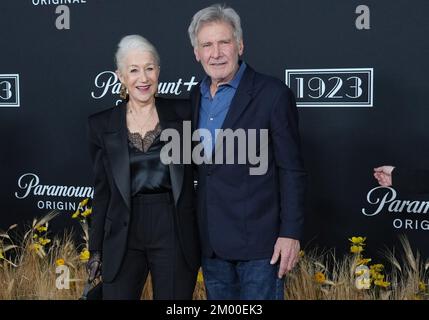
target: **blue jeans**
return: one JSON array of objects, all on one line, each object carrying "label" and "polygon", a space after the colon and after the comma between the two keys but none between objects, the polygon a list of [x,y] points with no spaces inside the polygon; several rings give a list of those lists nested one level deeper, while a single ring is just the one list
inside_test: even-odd
[{"label": "blue jeans", "polygon": [[202,263],[203,273],[207,296],[208,300],[284,300],[284,278],[280,279],[277,277],[279,265],[270,265],[270,259],[253,260],[245,261],[234,261],[224,260],[217,258],[203,258]]}]

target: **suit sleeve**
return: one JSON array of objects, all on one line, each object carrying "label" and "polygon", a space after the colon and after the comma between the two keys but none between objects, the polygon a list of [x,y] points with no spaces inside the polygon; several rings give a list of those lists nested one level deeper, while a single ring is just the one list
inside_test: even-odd
[{"label": "suit sleeve", "polygon": [[399,191],[412,194],[422,194],[429,193],[429,170],[418,170],[414,169],[402,168],[395,168],[392,173],[392,179],[393,187]]},{"label": "suit sleeve", "polygon": [[102,251],[103,240],[104,236],[104,228],[106,213],[110,196],[110,191],[107,179],[103,158],[104,152],[104,148],[100,138],[95,131],[93,126],[94,126],[90,118],[88,122],[88,130],[89,150],[93,165],[94,183],[94,193],[92,207],[92,211],[90,223],[89,238],[89,251]]},{"label": "suit sleeve", "polygon": [[279,178],[280,210],[280,224],[279,237],[285,237],[300,240],[302,236],[304,219],[304,200],[306,185],[306,175],[301,154],[299,129],[298,122],[298,114],[295,99],[290,89],[283,85],[273,107],[270,120],[271,126],[271,134],[275,164],[277,167]]}]

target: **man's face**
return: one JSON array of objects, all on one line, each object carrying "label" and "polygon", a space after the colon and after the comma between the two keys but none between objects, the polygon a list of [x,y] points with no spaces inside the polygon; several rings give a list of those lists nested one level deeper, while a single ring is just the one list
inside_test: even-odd
[{"label": "man's face", "polygon": [[232,80],[238,68],[238,61],[239,57],[243,52],[243,41],[237,42],[233,34],[233,28],[229,23],[223,22],[214,22],[204,24],[200,29],[197,35],[197,45],[194,51],[197,61],[201,63],[206,73],[211,79],[213,84],[217,85],[219,84],[226,83]]}]

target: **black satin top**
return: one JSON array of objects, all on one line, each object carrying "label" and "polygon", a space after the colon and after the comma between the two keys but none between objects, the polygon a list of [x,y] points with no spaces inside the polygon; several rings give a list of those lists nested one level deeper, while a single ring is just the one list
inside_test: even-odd
[{"label": "black satin top", "polygon": [[160,159],[160,151],[164,144],[160,139],[160,135],[158,135],[146,152],[141,151],[134,146],[130,141],[128,141],[130,162],[131,188],[131,196],[134,196],[138,194],[145,194],[162,193],[171,191],[171,183],[168,165],[163,164]]}]

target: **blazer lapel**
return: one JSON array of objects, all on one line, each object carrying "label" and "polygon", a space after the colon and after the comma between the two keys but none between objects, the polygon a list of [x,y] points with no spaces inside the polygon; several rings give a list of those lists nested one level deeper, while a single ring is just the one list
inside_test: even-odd
[{"label": "blazer lapel", "polygon": [[170,177],[172,185],[172,191],[175,204],[177,207],[178,200],[179,200],[182,189],[184,176],[184,165],[182,164],[169,164]]},{"label": "blazer lapel", "polygon": [[231,128],[240,117],[240,116],[250,102],[252,98],[254,72],[248,64],[239,85],[232,101],[228,112],[222,126],[222,129]]},{"label": "blazer lapel", "polygon": [[192,104],[193,115],[192,122],[192,131],[196,131],[194,130],[198,129],[199,117],[200,106],[201,96],[200,89],[200,85],[198,84],[196,88],[193,90],[196,90],[193,99],[191,100]]},{"label": "blazer lapel", "polygon": [[[169,119],[167,112],[167,108],[173,109],[173,106],[169,105],[164,105],[165,100],[161,99],[156,99],[156,106],[161,128],[163,130],[169,128],[175,129],[180,133],[181,147],[183,146],[183,141],[182,124],[179,124],[177,119]],[[173,196],[176,207],[182,191],[184,176],[184,167],[183,163],[177,164],[169,163],[169,170]]]},{"label": "blazer lapel", "polygon": [[128,208],[131,209],[130,190],[130,165],[126,125],[126,104],[122,103],[113,110],[110,120],[109,127],[109,132],[104,133],[104,139],[107,155],[110,161],[112,169],[112,174],[115,182]]},{"label": "blazer lapel", "polygon": [[[244,111],[252,99],[254,71],[248,64],[239,85],[232,101],[229,109],[221,128],[223,130],[230,128],[232,129],[234,124],[238,121],[241,115]],[[214,162],[216,151],[221,147],[221,141],[216,141],[215,152],[212,153],[213,161]]]}]

